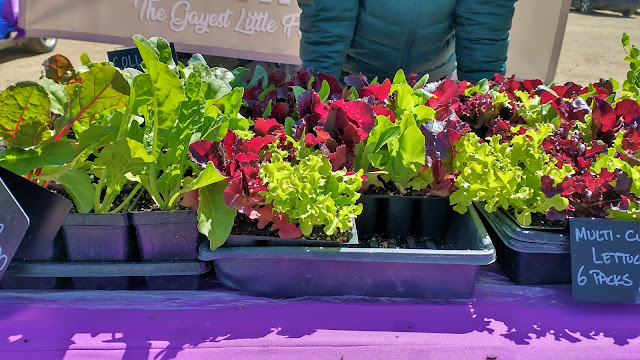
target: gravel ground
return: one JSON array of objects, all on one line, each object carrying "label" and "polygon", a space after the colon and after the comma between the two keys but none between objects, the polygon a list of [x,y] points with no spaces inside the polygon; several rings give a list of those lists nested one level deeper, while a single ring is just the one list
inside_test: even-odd
[{"label": "gravel ground", "polygon": [[612,78],[621,82],[626,78],[626,74],[629,69],[628,63],[623,60],[625,56],[620,40],[624,31],[629,35],[632,43],[640,48],[640,12],[628,18],[623,17],[618,13],[606,11],[596,11],[592,14],[582,14],[572,9],[569,15],[567,26],[555,78],[556,83],[563,83],[569,81],[584,85],[590,82],[596,82],[601,78]]}]

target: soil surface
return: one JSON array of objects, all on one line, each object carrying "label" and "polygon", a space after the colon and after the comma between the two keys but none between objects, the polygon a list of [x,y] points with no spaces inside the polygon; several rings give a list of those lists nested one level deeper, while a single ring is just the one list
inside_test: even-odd
[{"label": "soil surface", "polygon": [[[624,56],[620,41],[622,32],[628,32],[632,44],[640,45],[640,12],[628,18],[624,18],[618,13],[606,11],[596,11],[592,14],[584,15],[572,9],[568,18],[566,31],[556,74],[555,81],[559,83],[570,81],[583,85],[592,82],[596,82],[601,78],[607,78],[611,77],[621,81],[625,79],[629,64],[623,61]],[[40,64],[52,54],[34,54],[27,52],[20,47],[14,47],[0,51],[0,90],[4,89],[9,85],[22,80],[38,80],[40,76]],[[59,53],[68,57],[75,66],[80,67],[80,55],[85,52],[89,55],[92,61],[107,61],[107,51],[124,48],[122,45],[88,42],[60,39],[53,53]]]},{"label": "soil surface", "polygon": [[369,248],[384,248],[415,249],[449,250],[444,242],[439,238],[427,238],[417,239],[410,236],[407,238],[391,239],[387,239],[376,236],[370,239],[366,239],[362,237],[359,237],[360,247]]},{"label": "soil surface", "polygon": [[[555,220],[551,220],[547,219],[545,214],[535,213],[531,213],[531,217],[532,221],[529,226],[533,227],[537,227],[556,228],[561,229],[565,228],[567,224],[565,221]],[[515,212],[511,207],[507,212],[510,217],[517,223],[519,222],[516,219]]]},{"label": "soil surface", "polygon": [[410,190],[403,193],[397,188],[395,184],[391,182],[387,183],[388,182],[381,181],[383,187],[379,187],[374,185],[368,187],[363,193],[363,195],[382,195],[405,196],[423,196],[425,192]]},{"label": "soil surface", "polygon": [[[238,214],[235,218],[231,234],[238,235],[279,238],[278,231],[274,231],[270,230],[272,223],[270,223],[262,229],[257,228],[258,221],[250,219],[249,217],[243,214]],[[301,237],[301,239],[319,241],[332,241],[344,243],[348,241],[348,233],[338,233],[331,235],[326,235],[324,232],[323,227],[319,226],[315,226],[311,234]]]},{"label": "soil surface", "polygon": [[[132,203],[133,207],[129,211],[165,211],[160,208],[147,191],[143,188],[141,188],[138,194],[133,198],[130,207]],[[192,210],[192,208],[182,205],[181,201],[178,201],[177,205],[171,210]],[[114,206],[118,206],[121,202],[118,202],[118,199],[120,199],[120,201],[124,200],[123,194],[125,192],[124,189],[122,193],[118,196],[123,198],[117,198],[115,202],[114,201]]]}]

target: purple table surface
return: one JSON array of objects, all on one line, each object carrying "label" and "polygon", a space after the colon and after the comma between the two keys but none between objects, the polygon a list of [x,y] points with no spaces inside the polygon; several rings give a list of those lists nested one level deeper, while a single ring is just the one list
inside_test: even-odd
[{"label": "purple table surface", "polygon": [[544,286],[518,286],[509,282],[494,265],[483,268],[472,299],[463,301],[432,301],[352,297],[279,299],[262,298],[227,289],[213,282],[205,291],[0,291],[0,360],[58,359],[71,360],[196,359],[439,359],[640,359],[640,305],[576,303],[572,298],[570,285]]}]

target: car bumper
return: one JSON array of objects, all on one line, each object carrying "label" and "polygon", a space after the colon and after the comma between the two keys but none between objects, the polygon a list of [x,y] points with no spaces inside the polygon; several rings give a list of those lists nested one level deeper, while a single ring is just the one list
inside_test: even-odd
[{"label": "car bumper", "polygon": [[599,9],[614,10],[631,10],[640,8],[640,0],[615,1],[596,0],[594,3],[594,8]]}]

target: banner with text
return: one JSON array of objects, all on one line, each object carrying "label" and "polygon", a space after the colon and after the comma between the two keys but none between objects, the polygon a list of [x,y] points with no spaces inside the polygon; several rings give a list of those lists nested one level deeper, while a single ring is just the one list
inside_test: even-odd
[{"label": "banner with text", "polygon": [[92,0],[74,1],[72,5],[68,0],[22,0],[21,15],[21,26],[26,29],[29,36],[55,37],[126,44],[133,44],[131,39],[134,34],[141,34],[147,37],[159,36],[175,43],[178,51],[200,53],[228,57],[295,64],[299,63],[298,51],[300,38],[299,25],[300,11],[295,0],[234,0],[220,1],[198,0]]},{"label": "banner with text", "polygon": [[[301,11],[294,0],[84,0],[21,0],[20,26],[32,37],[55,37],[80,40],[133,45],[132,36],[139,33],[147,37],[159,36],[175,43],[177,51],[234,58],[294,64],[299,64],[299,44],[301,36],[299,29]],[[507,64],[507,75],[516,74],[518,79],[528,78],[541,79],[546,82],[552,81],[556,70],[570,6],[570,0],[518,0],[510,34],[510,42]]]}]

